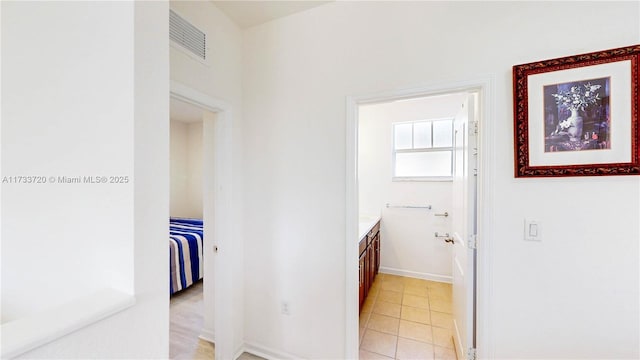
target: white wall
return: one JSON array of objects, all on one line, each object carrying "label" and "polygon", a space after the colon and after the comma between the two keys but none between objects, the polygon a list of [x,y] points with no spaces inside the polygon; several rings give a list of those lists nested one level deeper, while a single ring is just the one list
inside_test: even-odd
[{"label": "white wall", "polygon": [[[170,47],[171,80],[181,83],[218,100],[226,102],[231,109],[229,115],[232,119],[233,145],[233,187],[232,191],[233,207],[225,210],[232,213],[235,219],[242,219],[242,178],[241,174],[242,150],[242,32],[228,17],[210,1],[171,1],[169,7],[206,33],[209,50],[206,65],[196,60],[174,46]],[[233,338],[234,349],[240,349],[243,341],[243,287],[241,286],[243,277],[243,222],[239,220],[234,222],[233,241],[238,250],[233,252],[232,271],[234,290],[231,295],[233,307],[231,310],[234,321]],[[204,285],[205,299],[205,322],[203,332],[208,337],[213,331],[213,283],[205,281]],[[205,261],[205,274],[213,274],[213,263]],[[205,246],[208,256],[212,256],[212,246]],[[205,245],[207,240],[205,235]]]},{"label": "white wall", "polygon": [[192,207],[192,216],[200,219],[202,218],[203,194],[203,122],[196,122],[188,124],[187,135],[187,160],[189,177],[188,178],[187,194],[189,202]]},{"label": "white wall", "polygon": [[188,123],[171,120],[170,125],[170,213],[172,217],[201,218],[203,214],[202,203],[202,122]]},{"label": "white wall", "polygon": [[[113,287],[129,293],[133,292],[133,181],[126,184],[64,184],[57,178],[96,175],[133,175],[133,133],[129,129],[133,121],[133,90],[133,36],[133,9],[131,5],[93,7],[84,12],[72,5],[39,7],[35,5],[3,4],[3,34],[23,34],[1,38],[5,54],[3,61],[3,149],[2,176],[34,174],[44,177],[45,184],[18,184],[4,183],[3,209],[2,310],[3,321],[12,320],[89,293],[104,287]],[[52,26],[66,11],[72,19],[52,32],[40,32],[41,27]],[[92,77],[92,85],[86,81],[94,66],[102,67],[115,74],[103,72]],[[116,19],[130,24],[112,31],[109,25]],[[91,26],[93,34],[78,34],[77,29]],[[103,46],[90,46],[95,38],[105,38]],[[68,63],[69,59],[83,59],[82,65]],[[71,45],[88,41],[87,49]],[[23,46],[27,42],[38,46]],[[97,113],[94,108],[105,108]]]},{"label": "white wall", "polygon": [[[393,123],[400,122],[454,117],[463,101],[464,95],[452,95],[430,97],[417,100],[359,106],[358,132],[358,152],[359,209],[361,214],[382,214],[381,234],[383,238],[381,256],[381,271],[439,281],[451,282],[451,246],[441,238],[436,239],[434,233],[451,233],[451,225],[450,218],[434,216],[437,213],[452,212],[452,181],[430,181],[425,182],[403,181],[392,181],[392,173]],[[386,208],[387,203],[394,205],[431,205],[433,210]]]},{"label": "white wall", "polygon": [[190,212],[188,197],[188,166],[187,141],[188,125],[182,122],[171,120],[170,123],[170,214],[173,217],[190,217],[186,214]]},{"label": "white wall", "polygon": [[157,243],[158,235],[166,234],[168,203],[160,194],[168,192],[168,123],[157,119],[168,119],[167,3],[48,3],[2,2],[2,105],[2,175],[121,175],[130,177],[128,185],[51,184],[32,186],[3,184],[2,213],[2,308],[19,316],[64,302],[100,287],[113,287],[135,294],[137,303],[131,308],[25,354],[26,358],[156,358],[168,356],[168,272],[165,268],[168,248]]},{"label": "white wall", "polygon": [[[639,357],[639,257],[640,179],[636,177],[595,177],[552,179],[513,179],[512,66],[516,64],[639,43],[639,4],[635,2],[481,2],[336,2],[246,30],[244,40],[244,162],[245,220],[245,263],[246,337],[249,342],[282,353],[311,358],[339,358],[345,355],[345,292],[345,96],[474,78],[487,73],[495,78],[491,101],[494,116],[488,120],[495,130],[494,154],[486,154],[495,207],[491,222],[495,237],[484,240],[492,276],[482,291],[489,294],[487,328],[479,339],[491,347],[481,349],[481,355],[497,358],[635,358]],[[543,221],[543,242],[523,242],[523,219],[527,216]],[[566,40],[567,26],[578,26],[582,35]],[[280,315],[280,301],[290,301],[291,316]]]}]

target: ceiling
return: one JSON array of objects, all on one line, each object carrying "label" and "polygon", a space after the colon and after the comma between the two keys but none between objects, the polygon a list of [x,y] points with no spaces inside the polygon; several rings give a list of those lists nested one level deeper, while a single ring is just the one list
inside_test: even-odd
[{"label": "ceiling", "polygon": [[192,123],[201,122],[203,118],[203,110],[193,105],[171,98],[170,101],[170,119],[173,121],[177,121],[185,123]]},{"label": "ceiling", "polygon": [[[289,1],[263,0],[264,1],[241,0],[210,0],[240,27],[244,29],[296,13],[304,11],[334,1],[309,1],[305,0]],[[170,101],[170,120],[188,123],[193,123],[202,121],[203,110],[197,107],[172,98]]]},{"label": "ceiling", "polygon": [[234,21],[237,25],[243,29],[258,25],[269,21],[313,8],[334,1],[308,1],[304,0],[292,1],[275,1],[271,0],[257,1],[233,0],[212,0],[212,2]]}]

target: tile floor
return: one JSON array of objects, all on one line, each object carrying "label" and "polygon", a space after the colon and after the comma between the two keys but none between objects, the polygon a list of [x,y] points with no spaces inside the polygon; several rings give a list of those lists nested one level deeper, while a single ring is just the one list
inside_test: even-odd
[{"label": "tile floor", "polygon": [[452,300],[451,285],[447,284],[380,273],[376,278],[366,299],[360,314],[360,360],[369,359],[398,359],[425,360],[430,359],[457,360],[453,340]]}]

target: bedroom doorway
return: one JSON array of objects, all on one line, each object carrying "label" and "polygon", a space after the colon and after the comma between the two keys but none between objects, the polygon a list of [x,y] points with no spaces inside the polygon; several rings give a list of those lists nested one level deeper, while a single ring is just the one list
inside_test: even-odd
[{"label": "bedroom doorway", "polygon": [[201,338],[204,329],[212,327],[211,320],[205,326],[205,311],[210,307],[205,307],[204,288],[211,286],[211,282],[204,279],[204,253],[208,238],[204,236],[203,221],[203,168],[210,163],[204,160],[204,143],[213,142],[210,138],[205,139],[203,131],[205,122],[212,121],[216,114],[199,107],[174,98],[170,98],[170,233],[169,246],[170,258],[169,262],[170,284],[170,342],[169,355],[171,359],[188,357],[193,358],[213,358],[214,348],[211,342]]},{"label": "bedroom doorway", "polygon": [[[231,285],[234,272],[233,264],[236,253],[233,238],[233,222],[234,206],[231,201],[232,183],[232,170],[231,107],[225,103],[210,97],[182,84],[172,81],[170,95],[172,113],[176,106],[185,106],[183,110],[187,113],[191,111],[201,118],[199,126],[197,120],[187,124],[187,144],[191,136],[191,143],[184,146],[201,149],[201,160],[195,162],[191,168],[198,168],[198,162],[201,166],[200,182],[196,179],[182,179],[193,187],[200,187],[185,196],[201,199],[202,218],[200,222],[202,234],[202,255],[201,260],[202,280],[184,290],[185,296],[177,301],[185,312],[176,314],[183,326],[176,324],[176,330],[188,328],[188,332],[180,332],[172,333],[177,343],[191,342],[191,347],[185,349],[188,353],[173,354],[174,349],[170,349],[171,354],[181,358],[212,358],[233,358],[233,340],[228,331],[215,332],[215,329],[233,329],[234,308],[231,299],[233,292]],[[170,338],[170,343],[174,344],[174,338]],[[181,339],[185,335],[190,339]],[[187,227],[195,224],[186,223]],[[194,219],[197,226],[198,219]],[[197,254],[197,250],[190,253]]]}]

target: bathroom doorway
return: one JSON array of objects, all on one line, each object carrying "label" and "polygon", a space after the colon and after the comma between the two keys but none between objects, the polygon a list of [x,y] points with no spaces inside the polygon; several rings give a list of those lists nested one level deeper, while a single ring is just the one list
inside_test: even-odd
[{"label": "bathroom doorway", "polygon": [[[407,355],[402,348],[408,349],[413,345],[424,345],[421,349],[430,349],[432,357],[435,351],[456,351],[458,359],[468,358],[476,349],[477,317],[475,313],[477,296],[475,239],[482,237],[476,227],[471,235],[462,234],[459,224],[454,227],[454,219],[465,219],[464,224],[478,224],[476,220],[482,213],[482,180],[479,160],[472,171],[464,175],[473,184],[478,178],[480,185],[473,185],[480,197],[470,193],[456,199],[438,199],[438,191],[418,195],[419,180],[410,176],[400,179],[407,169],[398,169],[398,164],[416,170],[435,184],[439,181],[452,190],[457,174],[448,175],[422,168],[419,159],[440,159],[453,173],[456,165],[467,164],[470,158],[482,159],[481,140],[469,147],[468,138],[457,137],[464,132],[480,140],[488,80],[475,83],[463,83],[447,88],[429,88],[408,90],[373,96],[352,97],[348,99],[347,151],[347,238],[355,240],[347,243],[347,322],[348,354],[356,354],[362,350],[390,357]],[[365,218],[372,215],[381,217],[381,280],[372,293],[383,294],[377,300],[387,301],[382,307],[365,309],[375,316],[363,321],[358,303],[358,267],[359,261],[358,226],[361,213]],[[372,125],[379,132],[386,132],[386,144],[375,144],[375,140],[360,137],[373,130],[365,124],[374,120],[370,109],[388,110],[399,105],[439,99],[444,105],[448,99],[457,104],[448,115],[409,114],[405,119],[398,113],[385,114],[386,122]],[[434,254],[440,251],[439,257],[434,257],[432,264],[410,259],[407,254],[418,251],[425,255],[428,246]],[[434,146],[434,132],[442,132],[440,128],[450,126],[451,145],[440,142]],[[472,255],[456,261],[454,243]],[[393,223],[411,221],[418,225],[413,229]],[[419,329],[424,336],[418,340],[408,329]],[[383,338],[391,344],[385,349],[370,344],[380,344]],[[455,270],[455,266],[463,266],[463,280]],[[379,169],[373,180],[364,178],[376,173],[370,168]],[[446,297],[448,291],[450,300],[448,304],[438,301]],[[465,123],[461,125],[459,116],[466,114]],[[379,214],[362,213],[361,209],[368,213],[379,208]],[[409,187],[410,191],[399,191],[400,187]],[[394,226],[406,234],[400,232],[392,233]],[[371,154],[375,146],[379,154]],[[390,241],[385,245],[385,233]],[[416,290],[417,285],[422,286],[423,290]],[[468,147],[462,149],[465,140]],[[383,162],[372,166],[371,162]],[[387,328],[379,328],[383,322]],[[411,291],[425,291],[420,294]]]}]

